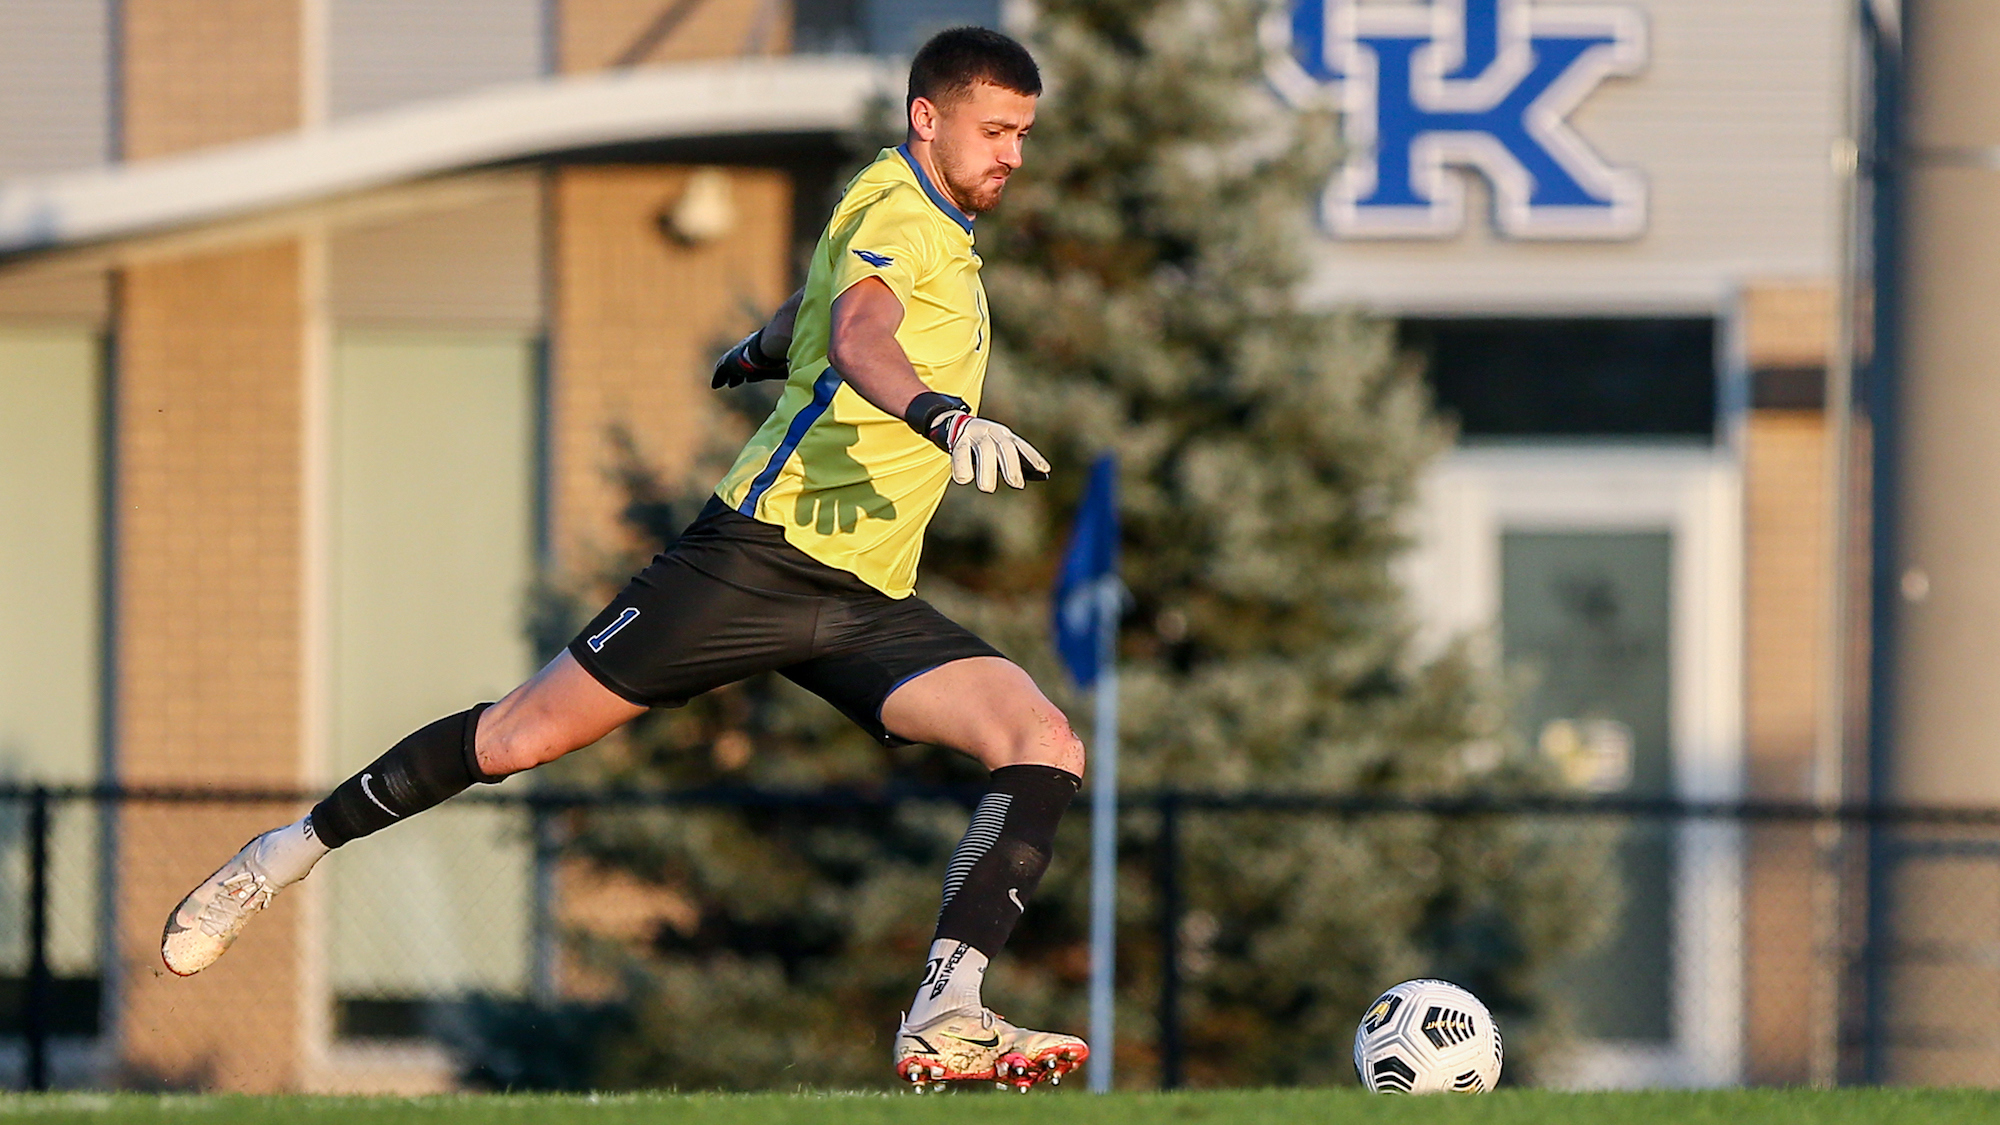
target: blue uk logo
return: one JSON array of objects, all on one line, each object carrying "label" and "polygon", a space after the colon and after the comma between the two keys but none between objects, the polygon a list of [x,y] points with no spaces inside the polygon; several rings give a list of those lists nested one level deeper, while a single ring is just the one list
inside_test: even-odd
[{"label": "blue uk logo", "polygon": [[1510,0],[1432,0],[1425,4],[1383,4],[1357,0],[1295,0],[1267,26],[1273,82],[1297,104],[1334,104],[1342,113],[1350,156],[1325,193],[1324,216],[1335,235],[1358,238],[1439,238],[1460,234],[1465,224],[1466,171],[1478,172],[1491,187],[1494,228],[1503,236],[1521,239],[1624,239],[1643,233],[1647,212],[1647,185],[1638,171],[1612,165],[1572,126],[1569,117],[1609,77],[1638,74],[1647,60],[1645,20],[1635,9]]},{"label": "blue uk logo", "polygon": [[888,267],[893,264],[894,258],[867,250],[856,249],[851,252],[869,265],[879,269]]}]

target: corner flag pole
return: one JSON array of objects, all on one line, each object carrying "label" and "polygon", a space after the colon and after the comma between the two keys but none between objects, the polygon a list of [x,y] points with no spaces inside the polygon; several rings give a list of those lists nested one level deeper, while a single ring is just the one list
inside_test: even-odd
[{"label": "corner flag pole", "polygon": [[1091,790],[1090,1021],[1089,1090],[1100,1093],[1112,1089],[1115,1036],[1115,983],[1118,810],[1118,692],[1116,666],[1118,631],[1127,592],[1118,576],[1119,532],[1116,459],[1107,453],[1093,463],[1054,590],[1052,623],[1056,651],[1077,687],[1094,691],[1095,728],[1086,772]]},{"label": "corner flag pole", "polygon": [[1099,666],[1094,691],[1094,735],[1089,766],[1092,790],[1091,834],[1090,975],[1089,991],[1091,1046],[1089,1089],[1094,1093],[1106,1093],[1112,1088],[1115,1035],[1115,988],[1118,807],[1118,682],[1116,664],[1116,643],[1124,590],[1115,575],[1107,575],[1098,581]]}]

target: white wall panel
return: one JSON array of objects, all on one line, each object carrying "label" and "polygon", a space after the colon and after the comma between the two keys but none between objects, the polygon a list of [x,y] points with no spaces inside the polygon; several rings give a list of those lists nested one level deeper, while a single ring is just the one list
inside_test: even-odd
[{"label": "white wall panel", "polygon": [[111,142],[109,3],[104,0],[0,0],[0,178],[81,168],[101,164],[108,158]]},{"label": "white wall panel", "polygon": [[542,321],[541,245],[542,213],[540,178],[526,171],[467,183],[469,203],[379,222],[342,227],[331,240],[329,294],[333,316],[341,324],[505,327],[537,332]]},{"label": "white wall panel", "polygon": [[486,85],[531,79],[543,72],[544,0],[328,0],[328,100],[331,116],[338,117],[460,92]]}]

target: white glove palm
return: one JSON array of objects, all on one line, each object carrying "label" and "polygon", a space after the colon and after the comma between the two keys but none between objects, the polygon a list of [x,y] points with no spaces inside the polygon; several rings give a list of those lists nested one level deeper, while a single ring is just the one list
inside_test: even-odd
[{"label": "white glove palm", "polygon": [[[932,429],[940,444],[951,456],[953,481],[958,484],[975,483],[980,492],[993,493],[999,479],[1004,479],[1012,488],[1024,488],[1027,479],[1046,479],[1051,466],[1032,445],[998,422],[974,416],[961,407],[938,419]],[[1024,474],[1023,462],[1029,467]]]}]

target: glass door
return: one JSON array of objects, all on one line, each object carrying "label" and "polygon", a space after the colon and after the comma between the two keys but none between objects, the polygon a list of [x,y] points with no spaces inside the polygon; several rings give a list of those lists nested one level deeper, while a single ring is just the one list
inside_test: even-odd
[{"label": "glass door", "polygon": [[[1501,536],[1501,645],[1507,663],[1527,669],[1534,683],[1518,714],[1524,733],[1577,789],[1595,794],[1665,798],[1674,792],[1669,714],[1671,683],[1671,533],[1632,531],[1507,531]],[[1673,967],[1671,942],[1676,856],[1669,826],[1644,821],[1625,826],[1619,860],[1624,896],[1614,934],[1597,950],[1565,971],[1561,988],[1582,1034],[1592,1038],[1669,1045]]]},{"label": "glass door", "polygon": [[[1728,802],[1741,795],[1741,476],[1731,452],[1706,445],[1547,444],[1459,448],[1426,481],[1405,573],[1426,644],[1438,646],[1466,633],[1492,639],[1495,658],[1528,672],[1531,684],[1517,714],[1523,736],[1551,760],[1577,794]],[[1613,936],[1594,955],[1576,960],[1557,983],[1581,1040],[1554,1079],[1578,1087],[1699,1086],[1733,1084],[1740,1073],[1743,1038],[1741,840],[1733,823],[1633,820],[1623,831],[1618,859],[1625,891]]]}]

